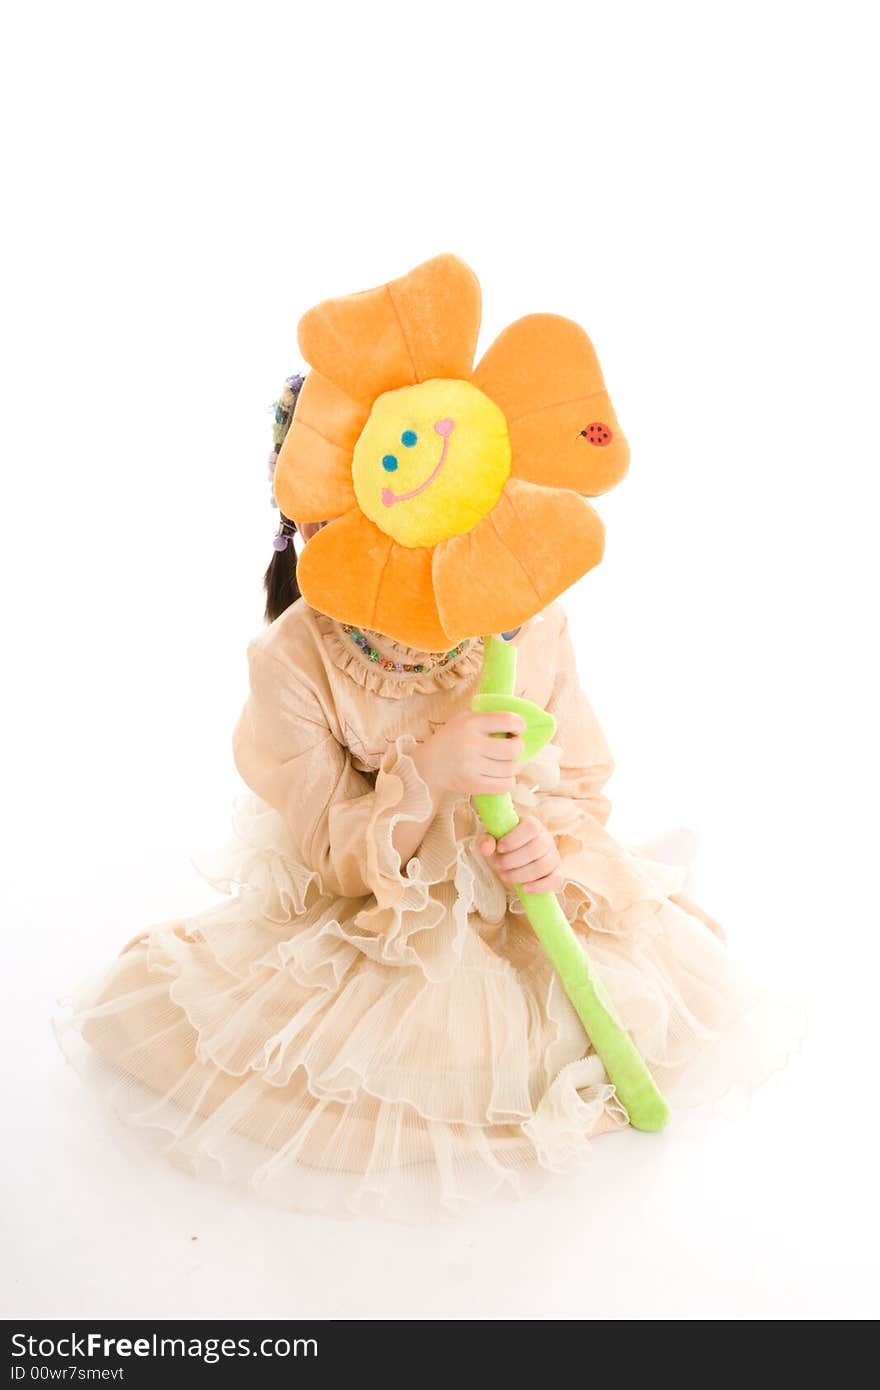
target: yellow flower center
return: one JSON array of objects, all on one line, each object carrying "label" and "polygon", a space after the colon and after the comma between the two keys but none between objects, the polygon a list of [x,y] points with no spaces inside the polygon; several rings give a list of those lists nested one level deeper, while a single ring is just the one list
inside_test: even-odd
[{"label": "yellow flower center", "polygon": [[510,471],[511,451],[506,419],[498,406],[472,384],[459,379],[437,379],[384,393],[377,398],[353,452],[353,484],[359,507],[370,520],[402,545],[412,547],[432,546],[445,539],[468,531],[490,511],[499,498]]}]

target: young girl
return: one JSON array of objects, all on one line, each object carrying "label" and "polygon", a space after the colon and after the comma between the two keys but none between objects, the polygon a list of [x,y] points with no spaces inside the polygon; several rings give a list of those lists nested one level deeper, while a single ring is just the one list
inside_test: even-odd
[{"label": "young girl", "polygon": [[[315,305],[297,326],[309,379],[291,378],[277,411],[272,495],[284,514],[267,580],[269,628],[250,647],[250,695],[234,735],[235,762],[254,795],[240,816],[238,845],[213,874],[234,895],[223,906],[145,933],[77,1001],[70,1029],[102,1064],[116,1103],[134,1122],[165,1134],[170,1154],[193,1169],[239,1177],[285,1205],[411,1212],[428,1205],[451,1207],[578,1164],[592,1138],[629,1120],[516,895],[556,893],[573,935],[581,936],[607,1004],[671,1099],[701,1080],[698,1060],[711,1058],[710,1083],[719,1085],[721,1048],[741,1062],[735,1029],[747,1006],[713,925],[680,895],[682,872],[625,852],[605,831],[610,753],[580,687],[559,596],[602,558],[603,525],[588,500],[615,485],[627,470],[628,450],[589,337],[574,321],[552,314],[526,315],[506,327],[474,365],[481,310],[479,280],[460,258],[441,254],[387,284]],[[554,716],[557,742],[543,747],[513,712],[472,713],[483,661],[481,632],[498,631],[517,646],[518,696]],[[480,830],[472,797],[512,796],[520,823],[496,843]],[[304,540],[298,571],[292,537]]]},{"label": "young girl", "polygon": [[[86,1041],[91,1071],[108,1084],[116,1108],[132,1122],[161,1132],[171,1157],[197,1171],[237,1178],[284,1205],[414,1213],[428,1205],[450,1207],[578,1164],[593,1137],[626,1126],[626,1116],[512,890],[516,881],[530,891],[558,891],[567,917],[582,937],[619,1015],[672,1103],[701,1055],[711,1058],[710,1081],[721,1083],[718,1049],[730,1045],[746,1004],[715,925],[679,894],[683,872],[626,852],[606,832],[611,755],[579,682],[564,613],[555,603],[517,632],[519,691],[556,717],[556,740],[533,761],[519,764],[521,723],[517,715],[471,713],[481,665],[481,639],[466,640],[443,654],[414,650],[314,612],[297,593],[294,529],[307,545],[321,524],[283,520],[266,580],[268,626],[249,648],[250,694],[234,734],[235,763],[252,793],[239,814],[236,845],[212,870],[231,898],[192,918],[156,927],[133,940],[99,979],[79,993],[63,1036]],[[469,798],[477,792],[511,792],[522,823],[497,843],[481,831]],[[301,379],[294,378],[281,399],[276,453],[289,423]]]}]

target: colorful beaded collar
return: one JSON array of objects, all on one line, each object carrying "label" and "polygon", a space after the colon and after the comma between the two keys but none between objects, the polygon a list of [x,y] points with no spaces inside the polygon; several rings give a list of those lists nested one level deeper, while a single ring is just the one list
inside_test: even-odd
[{"label": "colorful beaded collar", "polygon": [[427,673],[435,669],[446,666],[464,653],[471,644],[471,639],[465,639],[454,648],[432,660],[418,663],[410,663],[394,661],[373,647],[365,635],[357,628],[350,624],[340,623],[342,630],[347,633],[369,660],[385,670],[403,674]]}]

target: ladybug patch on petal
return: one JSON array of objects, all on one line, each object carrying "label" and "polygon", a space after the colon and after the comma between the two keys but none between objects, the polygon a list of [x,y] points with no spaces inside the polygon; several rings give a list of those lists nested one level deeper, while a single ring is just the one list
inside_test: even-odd
[{"label": "ladybug patch on petal", "polygon": [[586,438],[589,443],[598,447],[604,447],[611,443],[613,436],[611,429],[605,424],[601,422],[594,422],[580,431],[580,436]]}]

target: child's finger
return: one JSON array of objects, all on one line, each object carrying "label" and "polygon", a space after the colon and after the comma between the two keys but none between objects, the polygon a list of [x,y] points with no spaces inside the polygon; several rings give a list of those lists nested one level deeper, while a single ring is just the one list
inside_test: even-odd
[{"label": "child's finger", "polygon": [[503,739],[491,738],[486,741],[484,756],[495,761],[503,761],[507,762],[514,761],[521,757],[524,751],[524,740],[515,734]]},{"label": "child's finger", "polygon": [[504,880],[511,883],[516,882],[522,883],[542,878],[553,871],[558,865],[559,860],[555,851],[549,851],[538,856],[531,855],[522,862],[512,865],[502,856],[497,856],[498,870]]},{"label": "child's finger", "polygon": [[482,775],[470,789],[470,795],[495,795],[514,791],[517,785],[516,778],[512,776],[490,776]]},{"label": "child's finger", "polygon": [[485,834],[477,838],[477,847],[480,853],[487,857],[491,856],[495,850],[496,842],[492,835]]},{"label": "child's finger", "polygon": [[507,782],[515,779],[513,762],[487,758],[480,759],[476,769],[481,777],[490,779],[495,778]]},{"label": "child's finger", "polygon": [[564,886],[564,878],[561,872],[557,870],[542,878],[530,881],[521,885],[523,892],[530,894],[534,894],[547,892],[554,893],[560,892]]},{"label": "child's finger", "polygon": [[501,733],[517,735],[523,733],[525,729],[525,722],[521,716],[511,711],[493,711],[476,715],[474,717],[480,732],[488,735]]},{"label": "child's finger", "polygon": [[503,852],[499,845],[498,851],[499,863],[504,872],[514,870],[519,871],[536,862],[551,852],[549,847],[533,840],[511,851]]},{"label": "child's finger", "polygon": [[522,818],[518,825],[498,840],[498,846],[499,852],[504,853],[514,850],[534,839],[543,827],[532,815]]}]

